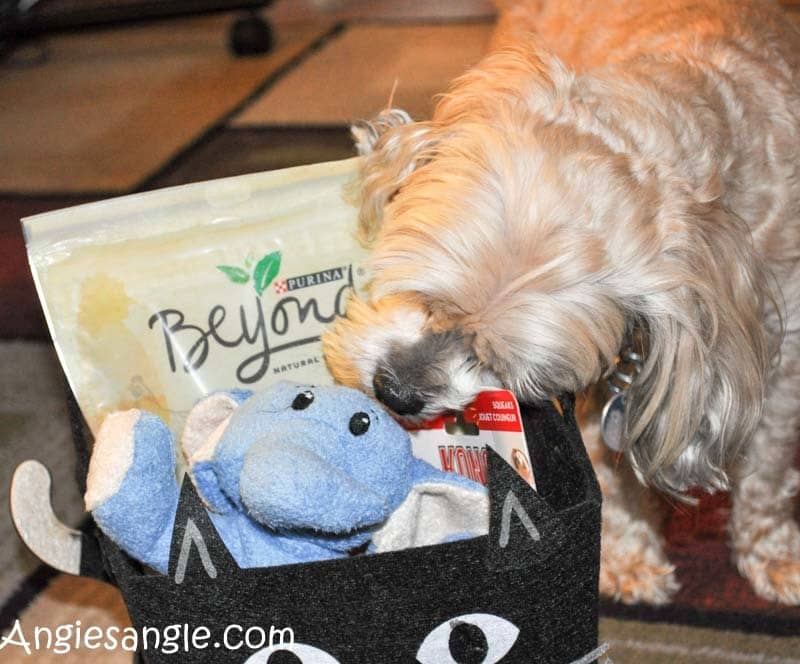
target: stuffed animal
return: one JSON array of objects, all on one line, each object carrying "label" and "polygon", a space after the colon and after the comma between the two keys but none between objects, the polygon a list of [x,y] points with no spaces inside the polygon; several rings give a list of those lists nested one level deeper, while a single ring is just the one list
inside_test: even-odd
[{"label": "stuffed animal", "polygon": [[[375,552],[417,545],[432,544],[487,532],[488,500],[484,487],[467,479],[439,470],[412,456],[409,435],[375,401],[350,388],[307,386],[282,382],[259,394],[237,391],[215,393],[200,401],[188,415],[181,442],[191,477],[218,533],[240,567],[258,567],[337,558],[366,545]],[[99,527],[130,556],[165,574],[179,496],[174,439],[163,420],[145,411],[130,410],[109,415],[100,427],[89,465],[85,502]]]}]

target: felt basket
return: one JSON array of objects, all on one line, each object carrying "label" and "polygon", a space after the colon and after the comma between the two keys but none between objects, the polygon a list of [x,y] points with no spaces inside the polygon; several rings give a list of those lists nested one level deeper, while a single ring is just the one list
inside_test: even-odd
[{"label": "felt basket", "polygon": [[[537,486],[535,491],[497,453],[488,448],[489,524],[488,535],[436,545],[330,561],[240,570],[216,533],[189,479],[183,482],[173,536],[167,577],[142,568],[94,527],[81,535],[80,574],[110,582],[121,590],[132,621],[141,638],[139,655],[144,662],[207,662],[385,664],[415,662],[422,664],[566,663],[595,661],[602,648],[598,648],[598,577],[600,550],[600,491],[576,425],[573,397],[562,397],[559,410],[552,404],[522,404],[521,414]],[[83,482],[90,438],[76,420],[76,442],[81,462],[78,481]]]}]

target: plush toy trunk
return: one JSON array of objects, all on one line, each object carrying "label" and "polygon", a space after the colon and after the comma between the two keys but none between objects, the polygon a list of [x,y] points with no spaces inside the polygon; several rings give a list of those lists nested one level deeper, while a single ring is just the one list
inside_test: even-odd
[{"label": "plush toy trunk", "polygon": [[[184,481],[173,536],[168,577],[145,571],[97,530],[82,541],[81,574],[109,581],[121,589],[135,628],[163,628],[184,624],[189,632],[201,626],[209,630],[208,647],[173,654],[151,647],[140,652],[144,662],[243,662],[261,647],[252,662],[339,662],[343,664],[385,664],[408,662],[427,664],[561,663],[593,661],[598,642],[598,578],[600,547],[600,491],[575,422],[573,398],[561,399],[563,415],[551,404],[522,405],[521,411],[538,491],[534,490],[492,450],[488,450],[490,521],[488,535],[428,547],[314,563],[252,569],[239,569],[217,535],[190,481]],[[280,636],[270,642],[234,650],[224,647],[228,627],[228,642],[239,643],[250,626]],[[87,459],[87,437],[77,438],[81,458]]]}]

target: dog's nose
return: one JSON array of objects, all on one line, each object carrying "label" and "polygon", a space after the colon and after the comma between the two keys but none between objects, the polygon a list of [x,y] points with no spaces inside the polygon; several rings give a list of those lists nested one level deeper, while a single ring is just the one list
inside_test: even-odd
[{"label": "dog's nose", "polygon": [[373,379],[374,394],[377,399],[399,415],[415,415],[422,411],[425,402],[417,396],[409,386],[405,385],[392,373],[384,369],[379,369]]}]

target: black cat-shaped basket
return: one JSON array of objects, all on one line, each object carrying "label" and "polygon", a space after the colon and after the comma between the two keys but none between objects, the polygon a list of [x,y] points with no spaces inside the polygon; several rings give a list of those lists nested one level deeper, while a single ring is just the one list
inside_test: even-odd
[{"label": "black cat-shaped basket", "polygon": [[[495,451],[488,449],[489,525],[488,535],[437,545],[322,562],[240,570],[218,536],[190,480],[183,483],[172,541],[168,576],[156,575],[133,561],[94,527],[81,534],[80,574],[113,583],[121,590],[136,630],[173,634],[172,645],[139,650],[144,662],[192,662],[282,664],[422,664],[567,663],[595,661],[602,648],[598,648],[598,581],[600,550],[600,491],[576,424],[572,397],[561,398],[561,410],[550,404],[520,406],[537,488],[533,490]],[[76,426],[80,459],[88,459],[88,437]],[[198,634],[203,637],[197,648],[192,641]]]}]

